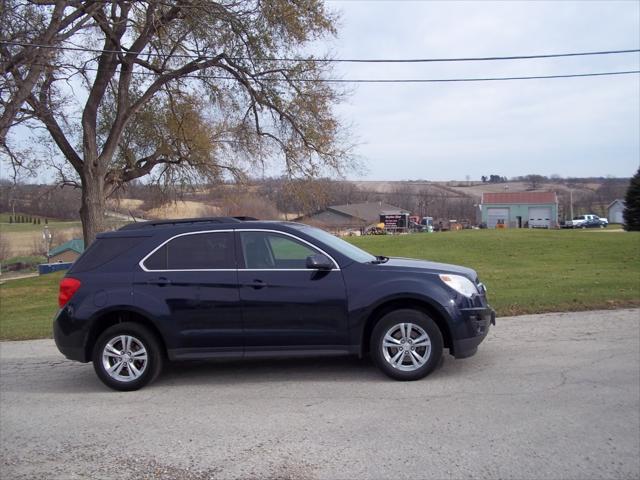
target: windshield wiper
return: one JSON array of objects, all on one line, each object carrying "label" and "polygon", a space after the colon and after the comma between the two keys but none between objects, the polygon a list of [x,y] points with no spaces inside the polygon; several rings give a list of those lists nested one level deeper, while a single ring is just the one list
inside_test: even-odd
[{"label": "windshield wiper", "polygon": [[370,263],[375,264],[380,264],[385,263],[389,261],[389,257],[383,256],[375,256],[376,259],[371,261]]}]

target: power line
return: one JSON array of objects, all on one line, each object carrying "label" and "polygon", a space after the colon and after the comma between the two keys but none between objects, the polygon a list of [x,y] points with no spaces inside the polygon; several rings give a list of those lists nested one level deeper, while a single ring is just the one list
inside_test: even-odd
[{"label": "power line", "polygon": [[[319,80],[317,81],[332,83],[437,83],[460,82],[474,82],[497,81],[522,80],[551,79],[603,76],[620,75],[635,74],[640,73],[640,70],[634,70],[632,71],[598,72],[593,73],[575,74],[537,76],[492,77],[464,78],[440,79],[335,79]],[[300,80],[303,81],[314,81],[312,80]]]},{"label": "power line", "polygon": [[[627,71],[615,71],[572,74],[548,75],[524,76],[498,77],[454,78],[410,79],[341,79],[329,78],[325,79],[321,78],[285,78],[263,77],[258,80],[263,82],[282,83],[300,82],[319,83],[354,83],[387,84],[396,83],[449,83],[525,80],[551,79],[625,75],[634,74],[640,74],[640,70],[629,70]],[[212,75],[202,74],[200,75],[188,74],[176,77],[175,80],[187,78],[213,80],[231,80],[238,81],[237,77],[226,75]],[[144,75],[158,77],[157,73],[149,71],[133,71],[132,74],[137,75]],[[98,71],[97,68],[82,67],[82,71]],[[254,77],[246,77],[246,80],[251,80],[256,81],[259,74]],[[33,64],[41,66],[48,66],[48,64]],[[70,68],[63,65],[61,68]],[[169,71],[164,74],[172,73]]]},{"label": "power line", "polygon": [[[260,61],[283,61],[317,63],[429,63],[491,61],[521,60],[553,58],[606,55],[638,53],[640,49],[624,49],[616,50],[546,54],[503,56],[475,57],[441,58],[382,59],[341,58],[333,59],[303,58],[265,58]],[[28,43],[22,42],[0,41],[0,44],[7,45],[70,51],[123,54],[134,53],[138,55],[157,57],[167,57],[163,54],[151,52],[133,52],[126,50],[95,49],[84,47],[60,46]],[[179,58],[187,58],[205,60],[216,58],[212,56],[201,56],[193,54],[174,54],[170,57]],[[248,57],[229,57],[233,60],[248,60]]]}]

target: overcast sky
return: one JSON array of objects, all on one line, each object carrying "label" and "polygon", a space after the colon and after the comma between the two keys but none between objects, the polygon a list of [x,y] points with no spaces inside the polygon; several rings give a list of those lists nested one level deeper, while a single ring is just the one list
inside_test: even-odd
[{"label": "overcast sky", "polygon": [[[434,180],[475,179],[492,174],[510,177],[533,173],[546,175],[630,177],[640,165],[640,74],[616,76],[498,82],[346,85],[352,94],[338,108],[339,115],[351,128],[351,140],[357,144],[356,153],[365,169],[362,174],[350,173],[348,179],[393,180],[418,179]],[[388,59],[505,56],[631,49],[640,49],[640,1],[474,1],[326,0],[329,7],[340,14],[338,37],[314,46],[339,58]],[[549,75],[631,70],[640,70],[639,53],[617,55],[485,62],[402,64],[336,64],[332,77],[348,79],[419,79]],[[53,180],[53,172],[44,171],[31,181]],[[274,170],[264,172],[267,176],[281,173]],[[18,132],[26,143],[29,134]]]},{"label": "overcast sky", "polygon": [[[345,122],[351,123],[358,154],[368,169],[363,176],[350,175],[355,179],[414,179],[445,180],[496,174],[512,177],[532,173],[567,176],[632,176],[640,162],[640,75],[634,74],[622,76],[497,82],[430,84],[359,84],[339,111]],[[537,1],[467,2],[334,0],[326,3],[341,13],[339,37],[328,46],[337,58],[413,58],[499,56],[632,49],[640,48],[640,2],[634,1]],[[609,56],[484,62],[409,64],[339,64],[335,74],[343,78],[445,78],[546,75],[628,70],[640,70],[640,55],[635,53]]]}]

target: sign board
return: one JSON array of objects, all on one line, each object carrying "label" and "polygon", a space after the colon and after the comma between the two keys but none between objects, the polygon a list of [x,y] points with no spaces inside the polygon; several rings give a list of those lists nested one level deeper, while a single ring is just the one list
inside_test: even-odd
[{"label": "sign board", "polygon": [[407,229],[408,225],[409,213],[405,214],[381,214],[380,219],[381,223],[384,223],[385,229],[390,231],[403,230]]}]

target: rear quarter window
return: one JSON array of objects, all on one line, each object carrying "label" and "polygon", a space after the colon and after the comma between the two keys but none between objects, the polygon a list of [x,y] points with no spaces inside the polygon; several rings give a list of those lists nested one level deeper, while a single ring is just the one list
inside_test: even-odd
[{"label": "rear quarter window", "polygon": [[144,239],[144,237],[110,237],[106,238],[98,238],[90,246],[75,262],[68,273],[77,273],[90,271],[102,266],[140,244]]},{"label": "rear quarter window", "polygon": [[182,235],[171,240],[154,252],[143,261],[144,268],[151,271],[164,270],[201,270],[236,269],[235,253],[233,233],[229,232],[208,232]]}]

